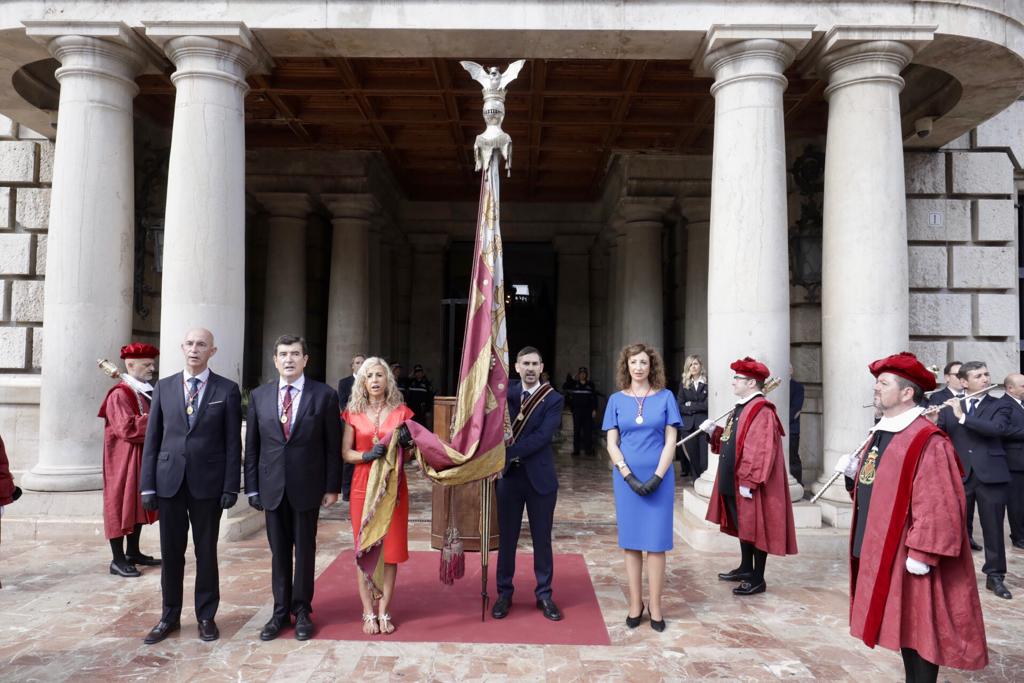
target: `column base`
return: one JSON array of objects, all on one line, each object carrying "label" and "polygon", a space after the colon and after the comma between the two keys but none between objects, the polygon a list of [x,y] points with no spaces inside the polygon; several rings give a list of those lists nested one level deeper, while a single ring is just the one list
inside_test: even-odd
[{"label": "column base", "polygon": [[22,488],[30,491],[53,492],[72,492],[101,490],[103,486],[102,471],[100,467],[54,468],[43,465],[37,465],[18,482]]}]

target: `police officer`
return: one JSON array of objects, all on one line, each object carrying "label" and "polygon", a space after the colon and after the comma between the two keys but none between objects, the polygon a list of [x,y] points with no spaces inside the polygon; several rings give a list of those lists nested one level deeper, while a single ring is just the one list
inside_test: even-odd
[{"label": "police officer", "polygon": [[581,450],[585,451],[587,455],[593,456],[595,454],[593,442],[593,429],[597,406],[597,393],[595,385],[588,379],[588,371],[586,367],[580,367],[576,379],[568,383],[568,390],[567,395],[573,416],[573,448],[572,455],[579,455]]},{"label": "police officer", "polygon": [[407,387],[407,404],[414,412],[414,420],[428,429],[433,429],[429,419],[432,407],[432,403],[435,392],[430,381],[426,376],[422,365],[416,364],[413,368],[413,377]]}]

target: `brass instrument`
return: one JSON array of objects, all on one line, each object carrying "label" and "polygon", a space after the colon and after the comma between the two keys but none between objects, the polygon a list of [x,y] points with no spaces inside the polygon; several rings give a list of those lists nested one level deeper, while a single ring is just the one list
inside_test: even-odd
[{"label": "brass instrument", "polygon": [[[778,387],[783,382],[777,375],[769,378],[765,382],[761,393],[766,395]],[[684,445],[687,441],[705,433],[698,429],[677,442],[676,446]],[[734,408],[730,409],[713,420],[715,423],[723,419],[733,412]]]}]

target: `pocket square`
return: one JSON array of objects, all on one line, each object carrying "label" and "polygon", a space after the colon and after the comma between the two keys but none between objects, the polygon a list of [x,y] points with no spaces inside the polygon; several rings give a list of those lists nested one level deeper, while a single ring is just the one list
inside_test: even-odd
[{"label": "pocket square", "polygon": [[215,405],[224,403],[224,400],[219,400],[221,401],[214,401],[209,403],[209,405]]}]

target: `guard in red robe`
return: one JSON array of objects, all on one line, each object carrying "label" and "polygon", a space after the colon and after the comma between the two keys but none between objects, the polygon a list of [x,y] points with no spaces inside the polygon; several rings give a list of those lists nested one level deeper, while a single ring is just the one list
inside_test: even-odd
[{"label": "guard in red robe", "polygon": [[121,382],[110,389],[97,415],[105,420],[103,462],[103,503],[105,536],[110,542],[113,558],[109,568],[110,573],[125,577],[141,576],[136,565],[159,566],[160,560],[140,553],[139,538],[142,525],[155,522],[159,513],[143,510],[139,486],[142,451],[147,426],[152,387],[149,383],[155,372],[155,359],[160,352],[150,344],[134,343],[121,348],[121,358],[125,360],[126,372],[121,375]]},{"label": "guard in red robe", "polygon": [[1,521],[6,506],[21,498],[22,490],[16,486],[13,478],[10,472],[8,459],[5,446],[1,438],[0,441],[0,519]]},{"label": "guard in red robe", "polygon": [[766,591],[765,570],[767,555],[791,555],[797,553],[796,533],[787,479],[788,468],[782,445],[784,431],[773,404],[761,393],[770,370],[763,364],[748,357],[729,365],[735,374],[731,383],[738,401],[723,430],[708,419],[699,427],[710,435],[712,451],[719,454],[719,464],[706,518],[719,525],[722,532],[740,538],[741,562],[738,568],[719,574],[719,580],[741,582],[732,592],[743,597]]},{"label": "guard in red robe", "polygon": [[840,459],[835,470],[845,472],[854,503],[850,550],[851,590],[850,633],[872,648],[877,644],[902,653],[908,681],[936,681],[939,665],[972,670],[982,669],[988,664],[987,645],[974,566],[965,525],[965,498],[961,468],[950,439],[923,416],[919,404],[924,392],[936,388],[934,376],[912,354],[902,353],[873,362],[868,368],[876,378],[873,403],[882,416],[871,432],[872,436],[860,451]]}]

